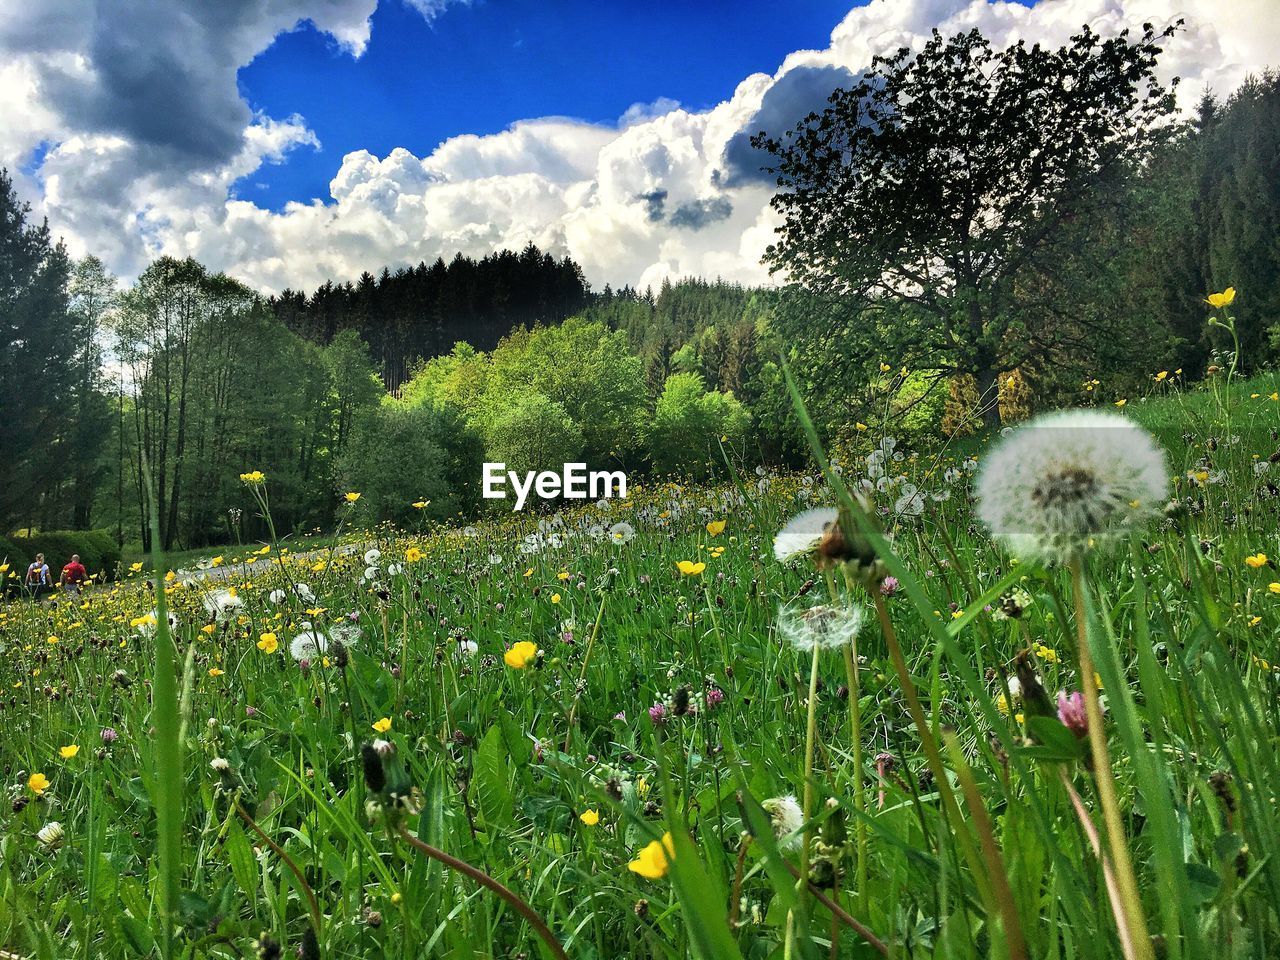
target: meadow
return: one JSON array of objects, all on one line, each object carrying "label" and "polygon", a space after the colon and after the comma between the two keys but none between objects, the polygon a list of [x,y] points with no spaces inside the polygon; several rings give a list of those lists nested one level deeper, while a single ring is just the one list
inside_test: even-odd
[{"label": "meadow", "polygon": [[[1280,956],[1280,849],[1277,685],[1280,681],[1280,377],[1233,382],[1226,373],[1195,389],[1155,374],[1149,396],[1100,409],[1130,425],[1073,444],[1032,425],[918,450],[876,422],[799,475],[749,469],[719,485],[635,483],[630,498],[553,513],[502,514],[460,529],[344,531],[345,549],[267,542],[223,554],[214,571],[152,575],[141,563],[81,598],[0,608],[1,777],[0,944],[19,957],[600,957],[1195,958]],[[1031,503],[1081,493],[1082,476],[1132,475],[1147,429],[1164,453],[1167,500],[1116,504],[1126,523],[1084,512],[1098,534],[1076,544],[1040,535],[1023,501],[1002,504],[1016,529],[990,531],[993,505],[974,501],[993,457],[1032,469],[1038,457],[1084,451],[1069,492],[1032,488]],[[246,464],[243,480],[269,516],[271,481]]]}]

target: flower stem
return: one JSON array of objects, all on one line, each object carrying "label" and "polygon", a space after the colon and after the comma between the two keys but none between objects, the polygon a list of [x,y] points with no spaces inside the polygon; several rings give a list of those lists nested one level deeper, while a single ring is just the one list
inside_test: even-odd
[{"label": "flower stem", "polygon": [[1082,561],[1077,557],[1070,566],[1074,600],[1080,680],[1086,711],[1089,741],[1099,802],[1101,806],[1117,884],[1124,909],[1120,921],[1125,927],[1128,939],[1138,960],[1153,960],[1154,955],[1148,930],[1137,888],[1136,878],[1123,827],[1109,755],[1106,736],[1096,683],[1093,659],[1090,651],[1085,606],[1085,587]]},{"label": "flower stem", "polygon": [[406,827],[399,825],[396,831],[400,837],[428,857],[436,860],[453,870],[466,876],[493,892],[521,915],[558,960],[570,960],[560,942],[542,919],[530,905],[507,887],[483,871],[421,840],[408,831]]}]

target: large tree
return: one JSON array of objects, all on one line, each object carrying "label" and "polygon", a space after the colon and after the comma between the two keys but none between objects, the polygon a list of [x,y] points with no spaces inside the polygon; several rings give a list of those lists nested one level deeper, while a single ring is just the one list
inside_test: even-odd
[{"label": "large tree", "polygon": [[[811,114],[780,139],[761,133],[752,141],[774,157],[779,192],[772,203],[785,219],[778,242],[769,248],[766,261],[813,300],[827,301],[826,315],[843,318],[858,342],[839,345],[855,367],[877,356],[944,373],[971,373],[978,382],[988,422],[997,422],[996,378],[1037,352],[1054,348],[1055,325],[1029,322],[1043,312],[1047,273],[1069,243],[1074,260],[1090,255],[1089,224],[1102,223],[1124,177],[1143,161],[1165,130],[1174,107],[1172,94],[1153,76],[1162,41],[1174,32],[1146,27],[1136,40],[1126,32],[1105,41],[1087,27],[1057,51],[1020,43],[998,52],[976,30],[945,39],[937,31],[917,54],[906,48],[876,60],[856,86],[834,92],[823,112]],[[1112,335],[1101,321],[1090,336]]]},{"label": "large tree", "polygon": [[29,223],[29,207],[18,200],[7,172],[0,169],[0,532],[20,523],[30,525],[61,517],[50,516],[49,505],[62,481],[60,458],[66,450],[69,415],[73,412],[78,375],[75,353],[84,340],[78,319],[68,308],[69,260],[62,246],[53,242],[46,224]]}]

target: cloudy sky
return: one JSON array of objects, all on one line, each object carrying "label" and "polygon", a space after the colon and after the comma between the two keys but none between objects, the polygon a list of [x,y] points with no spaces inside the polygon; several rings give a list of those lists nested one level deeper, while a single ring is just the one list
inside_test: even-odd
[{"label": "cloudy sky", "polygon": [[1280,62],[1280,22],[1272,0],[1047,0],[1031,5],[983,0],[877,0],[852,7],[849,0],[649,0],[40,0],[0,0],[0,159],[24,196],[77,255],[93,251],[127,279],[158,254],[191,255],[266,292],[356,278],[362,271],[533,243],[579,261],[593,285],[657,284],[664,278],[697,275],[755,283],[768,279],[758,262],[776,224],[767,204],[771,189],[747,140],[752,131],[787,127],[881,53],[921,42],[933,27],[951,33],[977,26],[999,46],[1021,38],[1060,44],[1086,21],[1101,33],[1186,17],[1187,27],[1167,48],[1162,72],[1182,77],[1180,101],[1190,106],[1205,88],[1228,94],[1246,74]]}]

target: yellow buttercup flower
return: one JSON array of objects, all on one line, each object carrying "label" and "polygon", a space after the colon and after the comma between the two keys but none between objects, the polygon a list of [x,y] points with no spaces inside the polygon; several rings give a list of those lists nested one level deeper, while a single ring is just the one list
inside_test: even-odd
[{"label": "yellow buttercup flower", "polygon": [[558,593],[553,593],[550,599],[552,604],[559,604],[562,599],[561,595]]},{"label": "yellow buttercup flower", "polygon": [[347,503],[352,504],[356,503],[361,498],[361,493],[352,491],[344,494],[344,498]]},{"label": "yellow buttercup flower", "polygon": [[628,864],[628,869],[647,879],[659,879],[665,876],[675,855],[674,845],[671,834],[667,831],[660,841],[652,841],[639,851],[637,858]]},{"label": "yellow buttercup flower", "polygon": [[140,572],[143,568],[143,562],[135,562],[130,565],[131,572]]},{"label": "yellow buttercup flower", "polygon": [[419,510],[423,510],[429,505],[429,501],[423,500],[419,500],[412,503],[412,508]]},{"label": "yellow buttercup flower", "polygon": [[257,644],[258,649],[267,654],[274,654],[277,650],[279,645],[276,634],[268,632],[262,634]]},{"label": "yellow buttercup flower", "polygon": [[859,432],[865,432],[870,428],[864,423],[859,421],[855,423],[855,429]]},{"label": "yellow buttercup flower", "polygon": [[600,817],[596,810],[587,810],[581,814],[579,818],[582,823],[587,826],[594,826],[599,823]]},{"label": "yellow buttercup flower", "polygon": [[727,521],[722,520],[710,521],[706,524],[706,529],[708,534],[713,537],[718,536],[724,532]]},{"label": "yellow buttercup flower", "polygon": [[705,562],[695,562],[687,560],[681,560],[676,564],[681,574],[686,576],[699,575],[704,571],[706,565]]},{"label": "yellow buttercup flower", "polygon": [[1247,556],[1244,561],[1247,566],[1251,568],[1256,569],[1263,567],[1268,563],[1268,558],[1265,553],[1259,552],[1254,555]]},{"label": "yellow buttercup flower", "polygon": [[372,728],[379,733],[386,733],[391,730],[392,724],[391,719],[387,717],[383,717],[372,724]]},{"label": "yellow buttercup flower", "polygon": [[420,561],[424,555],[420,549],[416,547],[409,547],[405,552],[406,562],[413,563]]},{"label": "yellow buttercup flower", "polygon": [[1223,292],[1210,294],[1205,302],[1217,309],[1228,306],[1234,301],[1236,293],[1234,287],[1228,287]]},{"label": "yellow buttercup flower", "polygon": [[28,788],[37,795],[43,794],[50,787],[50,782],[46,776],[42,773],[37,772],[32,774],[27,781]]},{"label": "yellow buttercup flower", "polygon": [[514,669],[524,669],[536,659],[538,651],[537,645],[530,641],[519,641],[504,653],[504,661],[506,665]]},{"label": "yellow buttercup flower", "polygon": [[262,485],[265,481],[265,475],[259,470],[255,470],[250,472],[240,474],[240,480],[247,485],[252,486]]},{"label": "yellow buttercup flower", "polygon": [[1269,584],[1268,589],[1270,593],[1280,595],[1280,582],[1273,582]]},{"label": "yellow buttercup flower", "polygon": [[1115,406],[1119,408],[1124,407],[1127,403],[1127,399],[1122,398],[1122,399],[1115,401]]},{"label": "yellow buttercup flower", "polygon": [[216,667],[209,668],[208,675],[215,678],[224,675],[224,671]]},{"label": "yellow buttercup flower", "polygon": [[76,744],[71,744],[62,747],[58,750],[62,759],[66,760],[74,758],[78,754],[80,747]]}]

